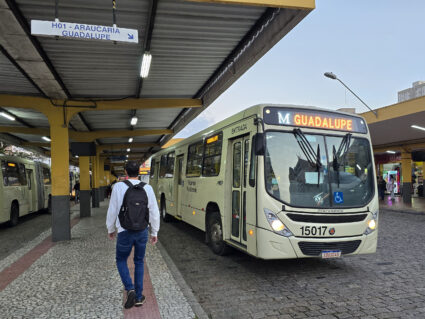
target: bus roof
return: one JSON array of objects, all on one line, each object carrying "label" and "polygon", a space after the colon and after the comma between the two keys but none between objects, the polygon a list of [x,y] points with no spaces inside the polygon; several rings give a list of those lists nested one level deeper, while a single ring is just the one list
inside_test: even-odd
[{"label": "bus roof", "polygon": [[298,105],[290,104],[282,104],[264,103],[262,104],[258,104],[247,108],[241,111],[236,114],[225,119],[195,134],[165,149],[163,149],[152,155],[152,157],[162,154],[167,153],[172,150],[181,146],[195,142],[200,139],[235,122],[237,122],[246,118],[256,115],[260,117],[262,116],[262,111],[264,107],[276,107],[289,108],[311,110],[323,111],[337,114],[341,114],[356,117],[363,119],[363,117],[359,115],[351,113],[334,110],[313,106]]}]

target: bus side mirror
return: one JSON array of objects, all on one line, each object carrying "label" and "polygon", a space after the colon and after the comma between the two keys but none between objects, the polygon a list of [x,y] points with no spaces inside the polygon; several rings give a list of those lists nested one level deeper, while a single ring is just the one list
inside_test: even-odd
[{"label": "bus side mirror", "polygon": [[265,153],[265,140],[264,133],[256,133],[254,136],[254,145],[255,155],[264,155]]}]

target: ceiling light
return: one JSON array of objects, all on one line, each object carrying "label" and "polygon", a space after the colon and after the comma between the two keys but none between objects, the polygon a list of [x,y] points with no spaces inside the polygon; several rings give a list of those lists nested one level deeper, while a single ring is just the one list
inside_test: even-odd
[{"label": "ceiling light", "polygon": [[4,112],[0,112],[0,115],[12,121],[15,121],[15,117],[12,116]]},{"label": "ceiling light", "polygon": [[77,158],[79,158],[79,156],[77,155],[74,156]]},{"label": "ceiling light", "polygon": [[143,54],[142,63],[140,75],[142,78],[146,78],[148,76],[151,63],[152,57],[152,55],[148,52]]},{"label": "ceiling light", "polygon": [[126,155],[127,159],[129,156],[130,155]]},{"label": "ceiling light", "polygon": [[416,129],[423,130],[425,131],[425,127],[423,127],[415,125],[411,125],[411,127]]},{"label": "ceiling light", "polygon": [[49,137],[43,136],[42,139],[48,142],[51,142],[51,139]]},{"label": "ceiling light", "polygon": [[127,148],[127,152],[130,152],[130,148]]},{"label": "ceiling light", "polygon": [[128,142],[131,143],[133,142],[133,138],[131,138],[133,137],[129,138]]},{"label": "ceiling light", "polygon": [[397,153],[395,151],[387,150],[386,153],[395,154]]},{"label": "ceiling light", "polygon": [[131,118],[131,120],[130,124],[134,126],[135,125],[137,124],[138,118],[135,116]]}]

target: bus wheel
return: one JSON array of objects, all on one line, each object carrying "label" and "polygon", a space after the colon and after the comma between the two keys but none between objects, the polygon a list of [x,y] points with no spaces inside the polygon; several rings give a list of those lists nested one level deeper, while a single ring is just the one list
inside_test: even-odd
[{"label": "bus wheel", "polygon": [[166,211],[166,207],[165,198],[162,198],[161,203],[161,214],[163,221],[167,223],[172,221],[172,216],[167,213]]},{"label": "bus wheel", "polygon": [[12,202],[10,217],[10,225],[12,226],[16,226],[18,224],[19,220],[19,207],[17,203],[15,201],[13,204]]},{"label": "bus wheel", "polygon": [[207,230],[208,242],[210,247],[215,254],[220,255],[225,255],[229,253],[231,248],[224,242],[223,237],[222,225],[220,215],[218,212],[212,212],[208,219],[208,226]]}]

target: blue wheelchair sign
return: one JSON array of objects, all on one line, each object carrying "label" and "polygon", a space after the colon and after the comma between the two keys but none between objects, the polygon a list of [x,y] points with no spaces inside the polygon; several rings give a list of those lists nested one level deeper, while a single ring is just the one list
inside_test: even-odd
[{"label": "blue wheelchair sign", "polygon": [[343,194],[343,192],[334,192],[334,203],[339,204],[340,204],[344,203]]}]

